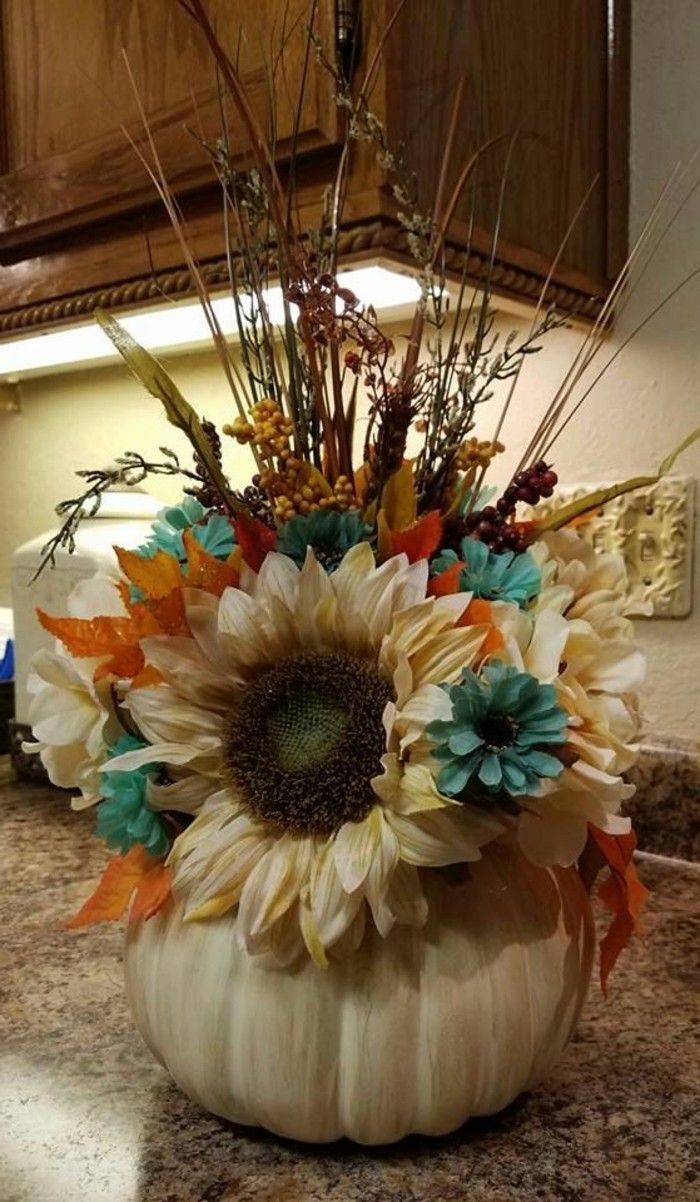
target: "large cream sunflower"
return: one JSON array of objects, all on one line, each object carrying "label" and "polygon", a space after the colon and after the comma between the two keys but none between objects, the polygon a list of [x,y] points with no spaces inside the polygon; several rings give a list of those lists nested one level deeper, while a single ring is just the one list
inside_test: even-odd
[{"label": "large cream sunflower", "polygon": [[399,555],[377,567],[369,544],[352,547],[334,573],[328,576],[310,550],[301,569],[287,556],[268,554],[258,575],[245,571],[239,588],[228,588],[220,599],[195,589],[186,592],[186,615],[193,637],[150,637],[141,642],[148,663],[162,675],[162,684],[132,690],[123,702],[150,747],[110,760],[111,772],[155,761],[170,766],[179,780],[151,788],[150,803],[196,814],[194,821],[176,840],[171,855],[175,892],[183,897],[188,920],[216,916],[237,905],[239,938],[251,953],[272,952],[281,961],[292,960],[306,947],[318,962],[352,949],[361,937],[368,909],[383,936],[397,923],[423,924],[427,915],[418,869],[478,859],[482,844],[502,833],[502,821],[476,808],[440,795],[429,767],[410,759],[410,744],[419,741],[426,725],[443,714],[445,694],[436,686],[453,683],[477,660],[489,626],[456,626],[470,600],[469,594],[426,600],[427,562],[412,564]]}]

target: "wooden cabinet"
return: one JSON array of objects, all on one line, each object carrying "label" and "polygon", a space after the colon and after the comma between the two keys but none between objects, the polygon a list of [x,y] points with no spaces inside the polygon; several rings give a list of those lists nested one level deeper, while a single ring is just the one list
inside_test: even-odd
[{"label": "wooden cabinet", "polygon": [[[211,58],[190,20],[174,0],[0,0],[0,331],[5,334],[76,318],[100,303],[115,308],[189,290],[189,278],[152,183],[127,137],[144,140],[128,64],[173,190],[185,209],[197,252],[213,282],[224,277],[219,193],[205,144],[214,146],[220,127],[220,98]],[[430,202],[455,85],[462,73],[467,79],[452,170],[482,141],[515,133],[494,278],[499,290],[527,299],[536,295],[567,223],[594,177],[599,181],[556,273],[552,293],[562,307],[592,313],[621,262],[626,236],[628,0],[407,0],[387,42],[371,100],[395,143],[404,142],[426,205]],[[277,153],[282,160],[289,154],[293,106],[301,74],[309,0],[256,0],[256,4],[209,0],[209,11],[230,52],[237,54],[254,109],[265,122],[275,95]],[[352,257],[382,254],[402,260],[407,254],[386,181],[367,148],[358,148],[350,175],[343,248]],[[342,130],[328,75],[316,67],[306,94],[298,132],[300,201],[304,215],[314,216],[339,151]],[[468,271],[476,279],[483,273],[506,150],[505,141],[483,158],[474,195],[466,193],[451,230],[447,264],[457,271],[472,211],[474,230]],[[317,27],[329,54],[334,54],[339,24],[350,11],[361,9],[361,48],[356,69],[361,73],[397,3],[391,0],[317,0]],[[230,120],[229,140],[232,151],[246,153],[240,127]],[[271,58],[283,43],[286,51],[271,70]]]}]

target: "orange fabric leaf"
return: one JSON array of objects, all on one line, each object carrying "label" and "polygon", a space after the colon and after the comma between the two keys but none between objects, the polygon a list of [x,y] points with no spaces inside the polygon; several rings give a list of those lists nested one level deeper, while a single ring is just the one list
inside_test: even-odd
[{"label": "orange fabric leaf", "polygon": [[129,923],[140,919],[147,920],[152,917],[165,906],[171,896],[171,870],[162,862],[154,867],[141,879],[136,888],[136,892],[129,916]]},{"label": "orange fabric leaf", "polygon": [[480,598],[473,598],[468,605],[456,623],[458,627],[478,625],[486,625],[490,628],[480,649],[480,656],[483,658],[503,648],[504,640],[502,633],[493,623],[491,602]]},{"label": "orange fabric leaf", "polygon": [[[176,588],[164,597],[148,601],[145,607],[151,620],[155,623],[156,627],[155,633],[176,636],[182,635],[189,636],[190,632],[186,617],[183,594],[180,588]],[[146,630],[142,633],[145,637]]]},{"label": "orange fabric leaf", "polygon": [[392,554],[406,553],[410,563],[414,563],[431,555],[439,545],[442,535],[442,521],[439,511],[433,510],[425,515],[412,525],[401,531],[392,531],[391,538]]},{"label": "orange fabric leaf", "polygon": [[204,549],[190,530],[186,530],[183,535],[183,540],[188,562],[187,584],[191,587],[198,588],[218,596],[228,587],[237,587],[239,583],[239,573],[230,562],[223,562],[210,554]]},{"label": "orange fabric leaf", "polygon": [[113,675],[119,678],[131,678],[137,676],[144,667],[144,657],[140,647],[137,643],[118,650],[110,659],[97,667],[93,676],[96,682],[108,676]]},{"label": "orange fabric leaf", "polygon": [[132,894],[139,884],[158,863],[140,844],[135,844],[126,855],[119,855],[111,858],[96,889],[77,914],[67,922],[66,926],[72,929],[104,921],[116,921],[124,914]]},{"label": "orange fabric leaf", "polygon": [[129,647],[138,640],[138,635],[131,617],[118,617],[106,616],[89,619],[52,617],[38,608],[37,615],[40,623],[48,632],[61,641],[69,652],[77,658],[82,658],[114,654],[125,647]]},{"label": "orange fabric leaf", "polygon": [[613,920],[600,945],[600,979],[603,992],[607,993],[607,981],[620,953],[624,949],[636,928],[643,903],[649,891],[640,880],[633,862],[636,839],[634,832],[617,836],[609,835],[589,823],[588,829],[590,838],[597,847],[610,871],[610,877],[603,881],[598,888],[598,898],[613,914]]},{"label": "orange fabric leaf", "polygon": [[460,592],[460,583],[459,579],[461,571],[467,566],[464,562],[457,561],[441,573],[430,578],[428,585],[427,592],[428,596],[432,596],[436,597],[454,594]]},{"label": "orange fabric leaf", "polygon": [[162,673],[152,665],[147,665],[135,675],[131,682],[130,688],[135,689],[162,684],[164,680]]},{"label": "orange fabric leaf", "polygon": [[184,582],[181,568],[177,559],[160,548],[152,559],[146,559],[137,553],[118,547],[114,547],[121,568],[128,580],[150,598],[158,599],[167,595],[174,589],[182,586]]},{"label": "orange fabric leaf", "polygon": [[270,551],[274,550],[277,540],[276,532],[272,530],[264,523],[258,519],[243,515],[235,519],[234,526],[237,540],[242,550],[243,557],[247,565],[255,572],[259,572],[266,555]]}]

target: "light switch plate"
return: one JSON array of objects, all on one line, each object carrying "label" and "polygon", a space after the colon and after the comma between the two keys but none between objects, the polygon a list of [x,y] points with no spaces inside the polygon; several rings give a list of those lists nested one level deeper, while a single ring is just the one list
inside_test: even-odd
[{"label": "light switch plate", "polygon": [[[691,613],[692,602],[694,493],[695,481],[692,477],[668,476],[650,487],[627,494],[609,502],[578,528],[580,534],[599,550],[619,552],[625,560],[629,576],[630,609],[648,617],[681,618]],[[586,494],[602,484],[598,483],[560,488],[546,507],[550,510]],[[537,512],[544,512],[541,503]]]}]

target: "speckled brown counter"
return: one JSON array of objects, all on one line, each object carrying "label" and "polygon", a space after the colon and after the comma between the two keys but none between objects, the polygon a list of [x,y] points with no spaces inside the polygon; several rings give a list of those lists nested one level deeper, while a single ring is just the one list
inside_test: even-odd
[{"label": "speckled brown counter", "polygon": [[700,746],[687,742],[665,740],[661,742],[646,742],[635,768],[627,775],[637,790],[629,805],[629,811],[633,819],[639,846],[647,851],[692,861],[700,861]]},{"label": "speckled brown counter", "polygon": [[5,1202],[316,1202],[510,1202],[694,1202],[700,1195],[700,1072],[698,1064],[700,909],[700,866],[643,862],[641,871],[654,892],[647,910],[645,938],[629,947],[613,977],[607,1003],[595,985],[575,1039],[549,1082],[496,1118],[471,1123],[450,1138],[412,1140],[379,1152],[340,1145],[317,1149],[289,1144],[259,1132],[237,1129],[202,1112],[178,1091],[145,1049],[130,1022],[124,999],[120,958],[122,933],[118,926],[66,933],[61,922],[81,904],[104,864],[104,850],[91,836],[92,817],[71,815],[64,796],[39,786],[0,784],[0,1201]]}]

